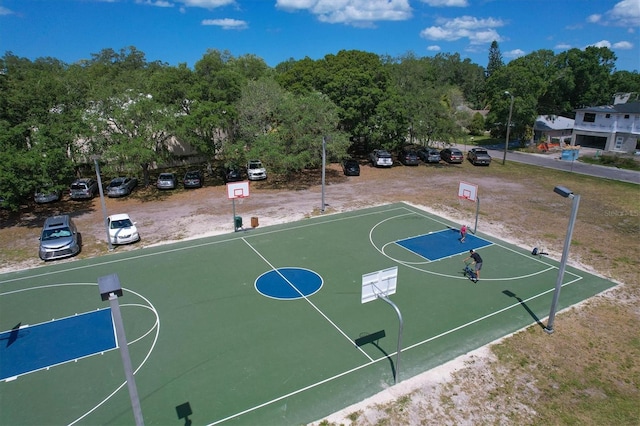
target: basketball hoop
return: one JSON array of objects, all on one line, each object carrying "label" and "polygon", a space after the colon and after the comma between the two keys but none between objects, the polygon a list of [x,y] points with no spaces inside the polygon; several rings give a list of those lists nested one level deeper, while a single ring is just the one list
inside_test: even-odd
[{"label": "basketball hoop", "polygon": [[476,185],[461,181],[459,184],[458,195],[460,199],[468,200],[474,202],[476,202],[477,197],[478,189],[477,185]]},{"label": "basketball hoop", "polygon": [[227,183],[227,194],[229,199],[238,199],[242,200],[244,198],[249,197],[249,183],[250,182],[246,181],[239,182]]}]

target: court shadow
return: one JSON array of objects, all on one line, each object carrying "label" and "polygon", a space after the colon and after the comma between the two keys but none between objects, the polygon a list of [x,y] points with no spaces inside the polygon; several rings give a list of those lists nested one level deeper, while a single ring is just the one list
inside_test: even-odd
[{"label": "court shadow", "polygon": [[389,361],[392,372],[394,379],[396,378],[396,370],[395,365],[392,359],[389,355],[378,343],[380,339],[386,337],[386,334],[384,330],[381,330],[376,332],[367,334],[364,333],[358,338],[355,341],[356,346],[360,347],[367,344],[371,344],[375,346]]},{"label": "court shadow", "polygon": [[7,340],[6,346],[7,348],[10,346],[18,339],[21,325],[21,321],[13,327],[6,338],[1,338],[1,340]]},{"label": "court shadow", "polygon": [[535,321],[540,327],[545,328],[543,324],[537,316],[527,305],[522,299],[512,292],[508,290],[505,290],[501,292],[509,297],[515,298],[523,307]]},{"label": "court shadow", "polygon": [[180,419],[184,419],[185,423],[185,426],[191,426],[192,422],[189,418],[189,416],[193,414],[189,402],[186,402],[177,406],[176,407],[176,412],[179,420]]}]

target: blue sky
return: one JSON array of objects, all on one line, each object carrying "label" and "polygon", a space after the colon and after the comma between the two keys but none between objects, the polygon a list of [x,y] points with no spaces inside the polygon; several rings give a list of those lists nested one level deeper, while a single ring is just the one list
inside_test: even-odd
[{"label": "blue sky", "polygon": [[397,57],[411,51],[418,56],[432,56],[438,53],[457,53],[479,65],[487,66],[490,42],[497,40],[505,62],[540,49],[548,49],[558,53],[571,48],[584,48],[591,45],[610,47],[618,57],[617,70],[640,71],[640,0],[334,0],[0,0],[0,54],[10,51],[15,55],[28,58],[53,57],[69,63],[88,58],[106,48],[119,49],[134,46],[145,54],[148,61],[158,60],[174,65],[185,63],[191,68],[209,49],[228,50],[235,56],[253,54],[263,59],[272,67],[288,59],[320,59],[326,55],[353,49]]}]

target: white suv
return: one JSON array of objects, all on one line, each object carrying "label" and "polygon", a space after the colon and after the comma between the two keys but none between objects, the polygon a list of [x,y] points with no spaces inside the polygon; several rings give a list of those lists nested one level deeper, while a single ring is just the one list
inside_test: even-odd
[{"label": "white suv", "polygon": [[373,166],[378,167],[392,167],[393,161],[391,155],[388,151],[381,149],[375,149],[370,155],[370,161]]},{"label": "white suv", "polygon": [[248,161],[247,168],[248,180],[263,180],[267,179],[267,175],[266,170],[260,160],[254,159]]}]

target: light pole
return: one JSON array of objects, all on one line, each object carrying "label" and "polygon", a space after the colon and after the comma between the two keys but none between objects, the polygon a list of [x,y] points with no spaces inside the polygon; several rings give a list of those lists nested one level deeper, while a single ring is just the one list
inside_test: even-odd
[{"label": "light pole", "polygon": [[109,301],[118,345],[120,349],[121,357],[127,383],[136,426],[143,426],[144,422],[141,407],[130,356],[118,298],[124,295],[122,289],[117,273],[98,278],[98,286],[102,301]]},{"label": "light pole", "polygon": [[100,157],[99,155],[93,155],[90,157],[94,162],[98,184],[99,193],[100,197],[103,216],[103,220],[106,232],[107,241],[108,245],[108,250],[111,251],[114,249],[111,243],[107,218],[106,204],[105,204],[103,188],[101,180],[99,165],[99,161]]},{"label": "light pole", "polygon": [[575,194],[567,188],[562,186],[556,186],[553,191],[563,197],[572,199],[572,209],[567,232],[565,240],[560,264],[554,293],[547,325],[544,330],[550,335],[554,332],[553,326],[563,280],[566,264],[568,257],[571,240],[580,200],[580,195]]},{"label": "light pole", "polygon": [[325,177],[326,155],[326,142],[328,137],[323,136],[322,141],[322,170],[321,172],[322,176],[321,181],[322,179],[321,190],[321,213],[325,213]]},{"label": "light pole", "polygon": [[505,91],[504,94],[510,96],[511,100],[510,99],[510,104],[508,120],[506,136],[503,160],[502,164],[505,166],[508,147],[510,131],[512,115],[514,101],[514,97],[509,91]]}]

